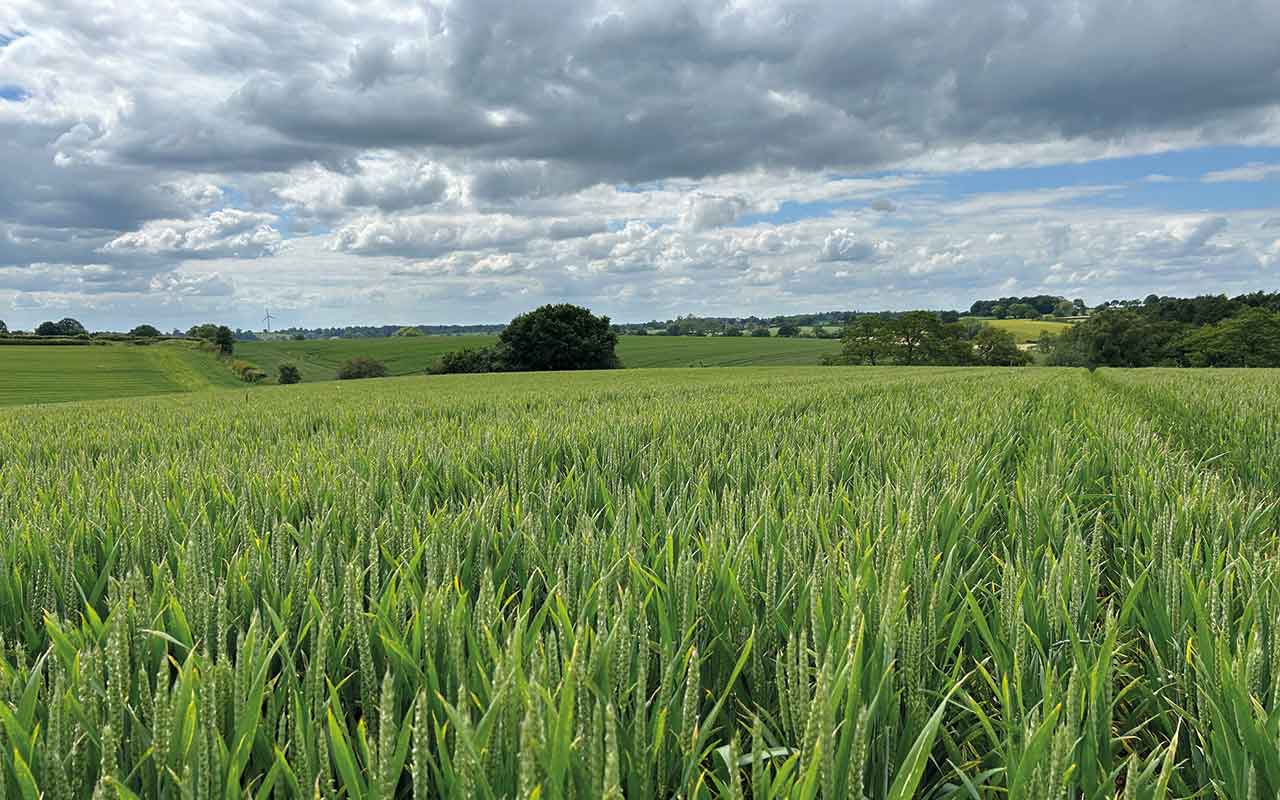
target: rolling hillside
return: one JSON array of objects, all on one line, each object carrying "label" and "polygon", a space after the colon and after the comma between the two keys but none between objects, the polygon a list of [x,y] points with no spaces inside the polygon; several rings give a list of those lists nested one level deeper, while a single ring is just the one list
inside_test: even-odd
[{"label": "rolling hillside", "polygon": [[196,391],[213,388],[243,386],[236,376],[210,352],[197,348],[191,343],[169,341],[149,345],[109,344],[73,346],[16,345],[0,347],[0,405],[61,402]]}]

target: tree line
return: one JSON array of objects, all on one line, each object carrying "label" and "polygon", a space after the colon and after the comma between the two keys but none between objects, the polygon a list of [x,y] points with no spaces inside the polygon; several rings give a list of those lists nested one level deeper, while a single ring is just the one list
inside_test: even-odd
[{"label": "tree line", "polygon": [[[1113,300],[1089,310],[1082,301],[1047,295],[1008,297],[975,301],[967,318],[954,311],[917,311],[864,314],[849,312],[778,317],[777,336],[799,335],[801,320],[814,324],[842,317],[842,350],[826,360],[826,364],[988,366],[1019,366],[1033,362],[1033,355],[1020,348],[1013,334],[979,319],[1031,308],[1030,318],[1088,315],[1059,334],[1043,333],[1035,345],[1035,361],[1051,366],[1176,367],[1280,367],[1280,293],[1255,292],[1232,297],[1216,295],[1182,298],[1151,295],[1141,300]],[[620,366],[615,350],[620,327],[580,306],[553,303],[520,315],[501,328],[498,342],[492,347],[464,349],[446,354],[431,371],[441,373],[608,369]],[[745,331],[736,325],[724,327],[728,318],[689,317],[676,318],[679,333],[705,330],[722,335],[773,335],[762,323]],[[229,327],[210,323],[191,327],[183,336],[206,341],[226,357],[233,353],[236,335]],[[90,338],[83,325],[73,318],[41,323],[37,336],[64,339]],[[354,363],[343,377],[377,377],[380,370]],[[128,336],[142,339],[162,336],[152,325],[139,325]],[[408,326],[393,331],[401,335],[419,335],[423,326]],[[294,370],[281,383],[298,380]],[[0,321],[0,336],[9,333]],[[733,318],[766,322],[763,318]]]},{"label": "tree line", "polygon": [[24,331],[10,331],[4,322],[0,319],[0,334],[17,337],[30,336],[46,339],[53,338],[147,339],[170,338],[195,338],[213,341],[220,336],[235,339],[235,335],[229,327],[210,323],[193,326],[185,332],[176,329],[170,334],[165,334],[153,325],[141,324],[134,327],[126,333],[110,331],[100,331],[90,332],[83,323],[74,318],[67,317],[57,321],[49,320],[42,322],[29,334]]},{"label": "tree line", "polygon": [[277,329],[269,335],[263,333],[236,329],[237,340],[252,341],[267,339],[282,339],[298,340],[325,339],[382,338],[394,336],[491,334],[500,332],[504,325],[491,323],[462,325],[442,325],[423,324],[411,325],[395,324],[362,326],[304,327],[291,326]]},{"label": "tree line", "polygon": [[783,337],[809,336],[819,338],[840,338],[839,329],[864,312],[846,310],[770,316],[766,317],[751,315],[739,317],[684,315],[665,320],[654,319],[646,322],[615,324],[614,331],[622,335],[709,336],[749,336],[760,337],[776,335]]},{"label": "tree line", "polygon": [[1048,295],[1035,295],[1033,296],[1012,296],[976,301],[970,306],[969,315],[981,317],[993,317],[997,319],[1033,319],[1048,316],[1058,317],[1083,316],[1090,310],[1083,300],[1079,299],[1070,300],[1062,296]]},{"label": "tree line", "polygon": [[1257,292],[1230,298],[1224,295],[1207,295],[1194,298],[1177,298],[1152,295],[1141,301],[1115,301],[1103,305],[1086,319],[1059,335],[1042,335],[1037,347],[1049,365],[1096,367],[1280,367],[1280,293]]}]

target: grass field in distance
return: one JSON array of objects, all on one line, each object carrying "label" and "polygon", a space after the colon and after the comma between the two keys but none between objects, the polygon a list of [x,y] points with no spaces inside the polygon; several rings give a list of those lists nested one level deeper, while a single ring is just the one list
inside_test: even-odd
[{"label": "grass field in distance", "polygon": [[[215,355],[188,342],[166,341],[144,346],[118,343],[81,346],[17,345],[0,347],[0,405],[59,402],[246,387]],[[273,381],[279,364],[295,363],[306,382],[334,380],[339,365],[351,358],[364,355],[384,362],[392,375],[421,374],[446,352],[465,347],[483,347],[496,342],[496,336],[436,336],[302,341],[238,342],[235,355],[264,369]],[[626,368],[670,367],[816,365],[824,355],[838,351],[839,341],[808,339],[637,336],[622,336],[617,350]]]},{"label": "grass field in distance", "polygon": [[[298,366],[304,381],[330,380],[344,361],[357,356],[367,356],[382,361],[393,375],[421,374],[447,352],[468,347],[484,347],[497,342],[497,336],[465,335],[322,340],[245,342],[237,344],[237,355],[258,365],[273,375],[279,363],[291,362]],[[617,352],[624,368],[655,368],[664,367],[818,365],[824,355],[838,352],[840,341],[802,338],[619,336]]]},{"label": "grass field in distance", "polygon": [[1038,319],[1034,320],[982,318],[970,318],[979,319],[988,325],[1012,333],[1019,344],[1024,344],[1035,342],[1044,331],[1054,334],[1064,333],[1074,322],[1065,321]]}]

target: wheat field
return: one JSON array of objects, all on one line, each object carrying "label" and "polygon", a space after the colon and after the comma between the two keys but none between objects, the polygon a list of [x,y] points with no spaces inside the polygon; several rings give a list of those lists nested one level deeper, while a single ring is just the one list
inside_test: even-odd
[{"label": "wheat field", "polygon": [[1276,572],[1280,389],[1276,373],[865,368],[747,368],[574,374],[422,377],[0,410],[0,797],[11,798],[793,798],[1270,798],[1280,794],[1280,588]]}]

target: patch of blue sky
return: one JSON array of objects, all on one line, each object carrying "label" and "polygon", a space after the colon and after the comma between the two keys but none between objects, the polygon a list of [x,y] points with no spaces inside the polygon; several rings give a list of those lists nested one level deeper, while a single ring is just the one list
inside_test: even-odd
[{"label": "patch of blue sky", "polygon": [[1210,147],[1123,158],[1105,159],[1076,163],[947,174],[931,187],[945,199],[957,199],[976,194],[996,193],[1096,185],[1123,185],[1125,189],[1074,199],[1063,204],[1076,204],[1157,207],[1173,210],[1230,210],[1274,206],[1276,202],[1276,183],[1258,182],[1202,183],[1201,178],[1207,173],[1241,167],[1255,163],[1280,163],[1280,148],[1236,147]]},{"label": "patch of blue sky", "polygon": [[1201,183],[1197,179],[1164,183],[1140,183],[1131,185],[1120,191],[1074,200],[1073,203],[1107,207],[1132,207],[1151,208],[1176,212],[1226,212],[1277,208],[1280,204],[1280,181],[1272,180],[1245,182]]},{"label": "patch of blue sky", "polygon": [[23,102],[31,95],[23,87],[10,85],[0,85],[0,101],[15,102]]},{"label": "patch of blue sky", "polygon": [[[286,240],[306,235],[326,235],[332,231],[328,226],[318,224],[308,225],[300,224],[295,214],[285,204],[278,203],[268,206],[265,210],[277,216],[279,220],[273,225]],[[260,207],[254,205],[247,195],[234,186],[225,184],[218,187],[222,193],[221,208],[229,208],[246,211],[262,211]]]},{"label": "patch of blue sky", "polygon": [[277,216],[278,220],[274,225],[284,239],[291,239],[303,236],[322,236],[330,234],[333,230],[330,226],[316,222],[309,224],[300,221],[293,212],[282,206],[274,206],[269,210]]},{"label": "patch of blue sky", "polygon": [[26,35],[24,32],[18,31],[0,31],[0,49],[2,49],[18,39]]},{"label": "patch of blue sky", "polygon": [[[911,197],[926,197],[933,202],[957,201],[977,195],[1022,192],[1086,186],[1113,186],[1118,188],[1061,200],[1059,205],[1125,208],[1155,208],[1178,212],[1219,212],[1278,207],[1280,200],[1277,178],[1261,181],[1201,182],[1205,174],[1256,164],[1280,164],[1280,148],[1246,147],[1240,146],[1200,148],[1147,155],[1051,165],[929,175],[918,186],[887,192],[882,196],[900,205],[909,205]],[[736,225],[747,226],[761,223],[782,224],[831,216],[834,212],[870,207],[871,200],[861,199],[844,201],[784,202],[774,212],[743,215]],[[863,178],[891,177],[893,172],[880,172],[839,177]],[[891,212],[880,219],[879,224],[892,227],[900,223]]]},{"label": "patch of blue sky", "polygon": [[620,193],[642,193],[656,191],[660,191],[665,187],[665,182],[661,180],[656,180],[637,183],[614,183],[614,189]]},{"label": "patch of blue sky", "polygon": [[327,235],[332,231],[328,226],[317,223],[307,224],[299,220],[297,216],[288,206],[281,204],[273,204],[267,210],[271,213],[276,215],[277,220],[273,225],[285,239],[291,239],[303,236]]},{"label": "patch of blue sky", "polygon": [[1205,173],[1243,166],[1256,162],[1275,162],[1280,160],[1280,148],[1236,147],[1208,147],[1155,154],[1032,167],[1025,167],[947,174],[944,181],[950,190],[963,194],[988,192],[1021,191],[1065,186],[1111,184],[1143,181],[1152,175],[1179,180],[1199,180]]},{"label": "patch of blue sky", "polygon": [[816,218],[827,217],[838,211],[868,207],[871,201],[864,199],[843,201],[824,201],[806,202],[784,201],[772,212],[745,214],[736,221],[735,226],[746,227],[761,223],[780,225]]},{"label": "patch of blue sky", "polygon": [[221,206],[225,208],[232,208],[240,210],[251,210],[251,205],[246,195],[234,186],[230,185],[219,185],[218,188],[222,193],[222,197]]}]

